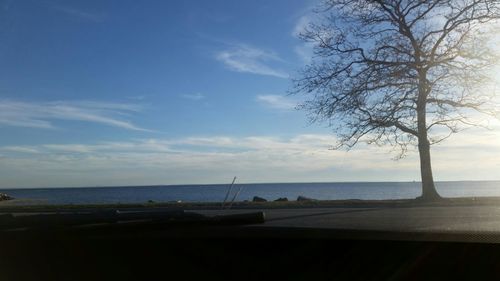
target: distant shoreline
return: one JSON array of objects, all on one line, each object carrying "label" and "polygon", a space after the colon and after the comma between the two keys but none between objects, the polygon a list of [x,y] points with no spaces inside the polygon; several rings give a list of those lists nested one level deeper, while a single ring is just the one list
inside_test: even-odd
[{"label": "distant shoreline", "polygon": [[[251,208],[267,204],[271,208],[277,206],[281,207],[298,208],[304,205],[311,206],[365,205],[370,204],[381,205],[407,204],[422,193],[420,183],[407,183],[395,182],[389,183],[368,182],[364,183],[332,183],[260,184],[240,185],[230,191],[228,185],[162,186],[91,188],[59,188],[0,190],[0,192],[17,199],[0,204],[12,206],[28,205],[47,206],[51,205],[66,206],[125,206],[161,205],[169,208],[181,206],[186,208],[195,207],[201,205],[205,208],[220,204],[226,196],[228,201],[234,200],[234,208]],[[483,181],[481,182],[437,182],[436,185],[439,193],[444,197],[456,202],[457,198],[500,197],[500,181]],[[306,196],[313,199],[315,203],[295,202],[298,198]],[[267,201],[269,202],[252,203],[256,197],[258,201]],[[289,202],[272,202],[277,200]]]},{"label": "distant shoreline", "polygon": [[[463,197],[459,198],[445,198],[441,201],[437,202],[422,202],[417,199],[369,200],[323,200],[301,201],[276,202],[272,201],[268,202],[235,202],[230,209],[265,209],[310,208],[386,208],[430,206],[466,206],[489,205],[500,205],[500,197]],[[0,212],[30,212],[60,210],[93,209],[124,209],[147,208],[177,209],[192,210],[217,210],[221,208],[221,202],[183,202],[179,203],[171,202],[160,202],[137,204],[138,203],[122,204],[47,204],[45,200],[14,199],[0,202]]]}]

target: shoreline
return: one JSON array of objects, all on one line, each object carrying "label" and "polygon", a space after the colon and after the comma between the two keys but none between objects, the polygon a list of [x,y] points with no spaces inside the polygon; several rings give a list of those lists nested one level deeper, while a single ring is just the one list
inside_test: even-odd
[{"label": "shoreline", "polygon": [[[292,201],[278,202],[274,201],[262,202],[234,202],[231,209],[286,209],[309,208],[389,208],[446,206],[464,206],[495,205],[500,206],[500,197],[458,197],[456,198],[445,198],[436,202],[423,202],[417,199],[364,200],[359,199],[341,200],[322,200]],[[190,210],[220,210],[222,202],[175,202],[113,203],[91,204],[49,204],[44,200],[18,199],[11,199],[13,200],[0,201],[0,212],[16,212],[23,211],[27,212],[69,210],[79,210],[86,209],[90,210],[101,209],[122,209],[145,208],[179,209]]]}]

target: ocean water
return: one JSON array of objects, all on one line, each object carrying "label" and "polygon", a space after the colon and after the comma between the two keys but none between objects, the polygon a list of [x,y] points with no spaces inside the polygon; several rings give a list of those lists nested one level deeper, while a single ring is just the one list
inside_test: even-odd
[{"label": "ocean water", "polygon": [[[182,201],[187,202],[222,202],[230,185],[225,185],[140,186],[112,187],[65,188],[1,189],[0,192],[21,199],[34,199],[39,202],[55,204],[119,203],[143,203],[152,200],[156,202]],[[271,201],[281,197],[286,197],[290,200],[294,200],[300,195],[316,199],[326,200],[343,199],[397,199],[414,198],[420,195],[420,182],[354,182],[338,183],[302,183],[258,184],[237,184],[233,187],[230,200],[241,187],[241,191],[236,201],[250,200],[255,196],[259,196]],[[457,181],[453,182],[437,182],[436,185],[439,193],[444,197],[495,196],[500,196],[500,181]]]}]

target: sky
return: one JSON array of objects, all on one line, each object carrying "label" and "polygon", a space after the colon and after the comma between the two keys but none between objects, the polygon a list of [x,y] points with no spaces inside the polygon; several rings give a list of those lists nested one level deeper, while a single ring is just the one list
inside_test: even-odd
[{"label": "sky", "polygon": [[[310,124],[305,113],[294,108],[304,97],[288,95],[292,81],[311,58],[311,46],[300,41],[297,35],[316,16],[312,11],[315,0],[197,1],[112,1],[60,1],[0,0],[0,188],[227,183],[236,175],[239,182],[409,181],[419,180],[418,157],[414,150],[403,160],[393,161],[396,152],[387,147],[360,146],[348,152],[332,150],[336,135],[324,124]],[[499,180],[500,156],[499,125],[489,131],[469,130],[432,149],[435,177],[439,180]]]}]

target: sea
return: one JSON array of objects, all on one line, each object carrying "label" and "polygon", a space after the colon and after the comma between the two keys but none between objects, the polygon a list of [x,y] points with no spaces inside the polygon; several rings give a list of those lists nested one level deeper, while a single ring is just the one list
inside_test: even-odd
[{"label": "sea", "polygon": [[[5,193],[17,199],[28,199],[20,201],[53,204],[94,204],[119,203],[174,202],[222,202],[227,195],[229,201],[233,200],[238,201],[251,200],[255,195],[270,200],[274,200],[285,197],[289,200],[295,200],[299,196],[322,200],[353,199],[403,199],[419,197],[421,190],[421,182],[332,182],[330,183],[273,183],[251,184],[236,184],[230,189],[230,184],[196,185],[133,186],[99,187],[38,188],[0,189],[0,193]],[[500,196],[500,181],[443,181],[435,183],[437,190],[443,197],[469,197]]]}]

